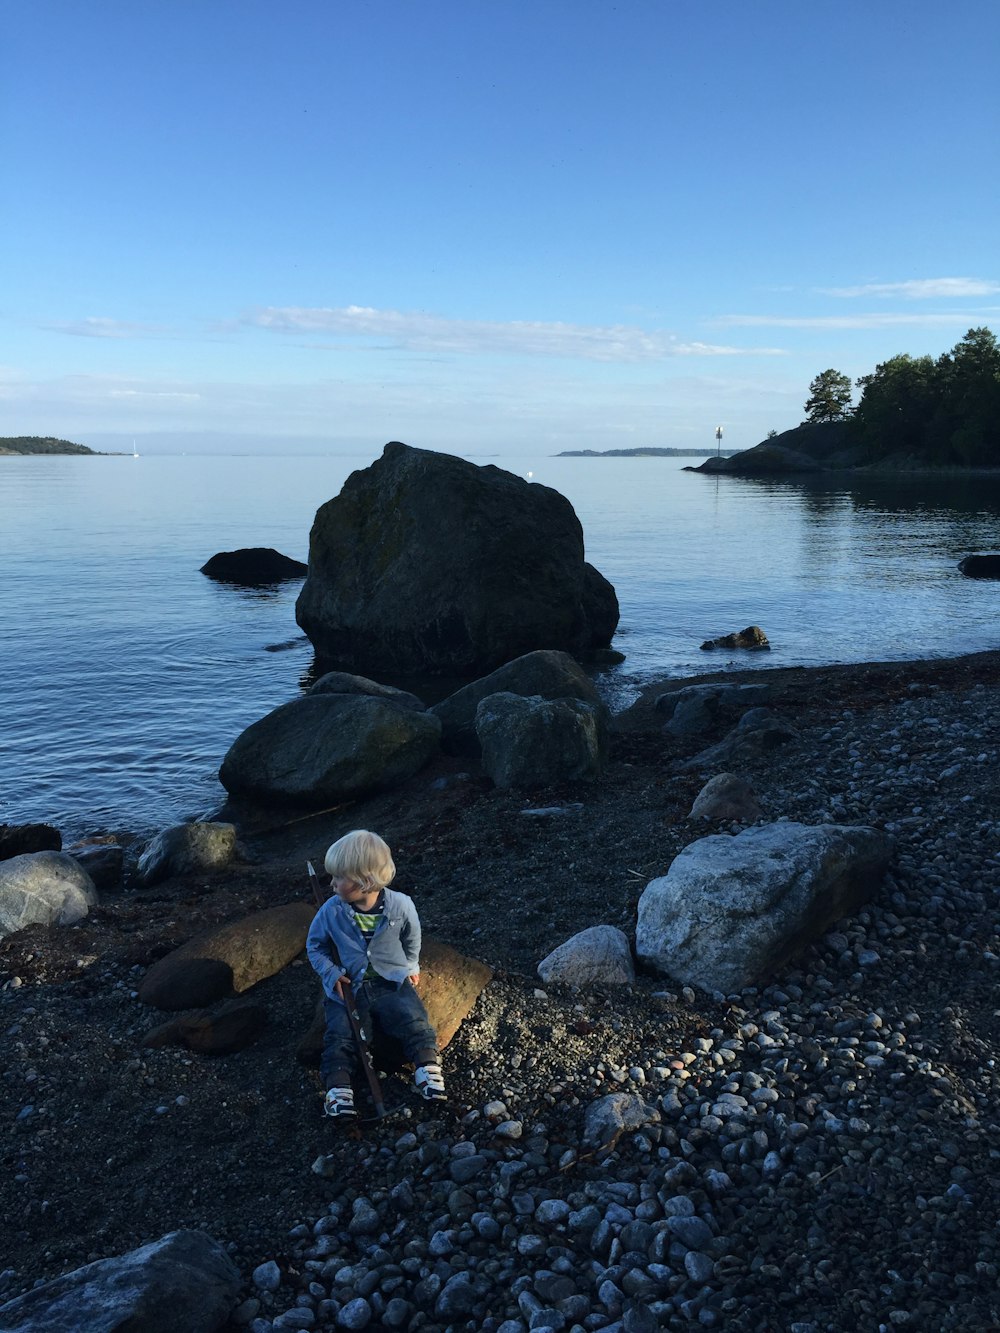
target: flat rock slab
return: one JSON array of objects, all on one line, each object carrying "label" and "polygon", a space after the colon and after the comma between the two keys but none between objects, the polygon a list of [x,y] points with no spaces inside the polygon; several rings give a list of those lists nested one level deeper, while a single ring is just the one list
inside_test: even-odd
[{"label": "flat rock slab", "polygon": [[240,1274],[220,1243],[204,1233],[182,1229],[120,1256],[93,1262],[33,1289],[0,1307],[0,1329],[5,1333],[215,1333],[226,1321],[240,1289]]},{"label": "flat rock slab", "polygon": [[878,829],[860,826],[807,826],[789,821],[751,828],[735,836],[713,835],[689,844],[673,861],[667,875],[648,883],[639,901],[636,952],[641,961],[681,982],[730,995],[765,978],[840,919],[851,914],[874,894],[889,863],[893,842]]},{"label": "flat rock slab", "polygon": [[140,1002],[170,1011],[204,1007],[243,991],[279,971],[304,949],[307,934],[315,913],[313,904],[299,902],[263,910],[203,932],[154,964],[140,982],[138,993]]},{"label": "flat rock slab", "polygon": [[214,1009],[206,1009],[174,1019],[162,1024],[148,1032],[141,1043],[145,1048],[157,1048],[178,1045],[200,1055],[213,1056],[231,1054],[244,1049],[254,1043],[267,1023],[267,1014],[264,1006],[248,1001],[229,1001]]},{"label": "flat rock slab", "polygon": [[[492,978],[493,972],[489,966],[454,949],[433,937],[424,936],[421,949],[419,994],[437,1036],[439,1048],[444,1049],[472,1010],[480,994]],[[311,1026],[299,1044],[297,1053],[300,1061],[306,1064],[318,1064],[321,1053],[325,1021],[321,997]]]}]

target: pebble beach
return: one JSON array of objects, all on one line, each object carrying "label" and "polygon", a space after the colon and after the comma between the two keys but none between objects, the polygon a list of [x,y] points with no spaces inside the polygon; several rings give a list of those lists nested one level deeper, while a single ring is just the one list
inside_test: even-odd
[{"label": "pebble beach", "polygon": [[[709,994],[642,972],[633,987],[585,991],[542,986],[534,967],[550,949],[589,924],[634,930],[636,897],[685,845],[706,834],[738,830],[688,818],[702,779],[682,765],[709,740],[665,736],[653,686],[618,721],[604,780],[520,796],[447,766],[417,777],[407,789],[277,831],[245,832],[246,863],[212,879],[108,896],[86,922],[61,932],[32,927],[0,944],[0,1028],[6,1035],[0,1098],[7,1130],[1,1188],[11,1241],[2,1263],[0,1301],[49,1277],[181,1227],[202,1231],[226,1247],[244,1282],[227,1330],[380,1329],[506,1333],[708,1328],[797,1333],[900,1329],[988,1329],[1000,1322],[1000,1084],[1000,919],[1000,654],[947,660],[753,672],[773,686],[772,705],[794,733],[784,746],[747,761],[744,770],[768,821],[874,825],[894,838],[895,856],[877,897],[774,976],[734,995]],[[295,896],[300,861],[355,825],[383,831],[429,932],[494,966],[495,977],[444,1054],[450,1109],[403,1104],[391,1119],[347,1131],[321,1120],[317,1075],[295,1063],[292,1038],[308,1025],[314,994],[310,969],[299,961],[257,987],[271,1020],[260,1043],[216,1061],[138,1045],[159,1017],[135,999],[144,968],[199,926]]]}]

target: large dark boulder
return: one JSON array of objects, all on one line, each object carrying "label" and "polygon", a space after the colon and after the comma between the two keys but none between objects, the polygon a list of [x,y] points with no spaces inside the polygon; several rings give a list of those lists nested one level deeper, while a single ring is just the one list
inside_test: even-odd
[{"label": "large dark boulder", "polygon": [[200,572],[216,580],[250,587],[271,584],[293,579],[301,579],[306,575],[308,567],[303,563],[280,553],[272,548],[242,548],[235,551],[218,553],[212,557],[201,567]]},{"label": "large dark boulder", "polygon": [[497,786],[504,788],[532,788],[568,781],[595,780],[601,776],[607,754],[607,726],[603,710],[576,699],[551,700],[508,693],[498,693],[483,699],[477,707],[476,730],[481,747],[483,768]]},{"label": "large dark boulder", "polygon": [[441,725],[437,718],[384,698],[366,695],[314,693],[279,707],[247,728],[234,742],[224,759],[218,776],[230,794],[264,802],[282,802],[319,806],[385,789],[411,778],[440,748]]},{"label": "large dark boulder", "polygon": [[959,570],[965,577],[983,579],[1000,579],[1000,554],[986,554],[965,557],[958,565]]},{"label": "large dark boulder", "polygon": [[554,699],[577,699],[589,704],[606,715],[607,711],[594,684],[575,660],[568,653],[539,650],[519,657],[487,675],[464,686],[428,710],[442,722],[442,747],[450,753],[479,759],[480,745],[476,733],[476,712],[481,700],[494,694],[505,693]]},{"label": "large dark boulder", "polygon": [[489,671],[518,655],[543,647],[581,653],[608,646],[618,622],[618,605],[612,586],[585,561],[582,528],[568,500],[557,492],[497,468],[392,442],[369,468],[351,474],[339,495],[318,509],[310,537],[309,574],[297,600],[296,617],[324,665],[375,675],[421,673],[470,675]]},{"label": "large dark boulder", "polygon": [[62,840],[60,832],[52,826],[45,824],[34,824],[16,825],[0,824],[0,861],[22,855],[45,851],[60,851],[62,847]]}]

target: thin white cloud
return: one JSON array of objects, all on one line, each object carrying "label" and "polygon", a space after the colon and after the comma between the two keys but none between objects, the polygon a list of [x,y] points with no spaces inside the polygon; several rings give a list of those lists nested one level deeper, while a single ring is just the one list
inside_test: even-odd
[{"label": "thin white cloud", "polygon": [[860,330],[912,326],[933,327],[974,326],[982,323],[985,318],[997,312],[999,307],[989,307],[974,311],[965,311],[933,313],[870,313],[842,316],[810,316],[800,317],[742,314],[730,314],[717,317],[711,321],[715,325],[727,327],[768,327],[794,329]]},{"label": "thin white cloud", "polygon": [[105,317],[88,317],[80,320],[70,321],[52,321],[42,326],[49,330],[75,336],[111,339],[125,339],[159,337],[165,336],[168,331],[161,326],[121,320]]},{"label": "thin white cloud", "polygon": [[111,389],[108,396],[112,398],[170,399],[179,399],[196,400],[201,398],[201,394],[192,392],[126,389]]},{"label": "thin white cloud", "polygon": [[623,363],[649,362],[679,356],[783,355],[781,348],[745,348],[681,341],[669,334],[624,325],[590,326],[559,322],[462,320],[423,313],[350,306],[338,308],[269,307],[247,315],[246,323],[277,333],[333,335],[345,338],[384,339],[391,348],[464,354],[500,353],[527,356],[543,356]]},{"label": "thin white cloud", "polygon": [[988,280],[966,277],[943,277],[890,283],[872,283],[854,286],[817,289],[824,294],[844,298],[869,297],[896,297],[911,300],[938,299],[956,299],[994,295],[1000,291],[1000,283]]}]

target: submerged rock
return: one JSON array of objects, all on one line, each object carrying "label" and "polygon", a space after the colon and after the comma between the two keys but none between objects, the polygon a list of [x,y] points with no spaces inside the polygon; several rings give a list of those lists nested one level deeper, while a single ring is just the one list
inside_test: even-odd
[{"label": "submerged rock", "polygon": [[1000,579],[1000,554],[971,555],[960,561],[958,567],[959,571],[967,577],[977,579]]},{"label": "submerged rock", "polygon": [[201,567],[200,572],[219,581],[252,587],[303,578],[308,573],[308,566],[271,548],[242,548],[234,551],[218,553],[212,557]]},{"label": "submerged rock", "polygon": [[710,650],[718,648],[724,649],[769,650],[770,644],[762,629],[755,625],[750,625],[741,631],[732,633],[701,643],[701,650]]},{"label": "submerged rock", "polygon": [[324,662],[360,672],[481,674],[533,648],[556,648],[577,653],[608,646],[619,619],[613,587],[584,559],[583,532],[570,502],[557,492],[492,466],[477,466],[465,460],[392,442],[369,468],[352,473],[337,496],[318,509],[310,537],[309,575],[297,601],[296,617]]}]

